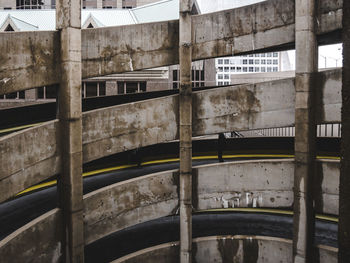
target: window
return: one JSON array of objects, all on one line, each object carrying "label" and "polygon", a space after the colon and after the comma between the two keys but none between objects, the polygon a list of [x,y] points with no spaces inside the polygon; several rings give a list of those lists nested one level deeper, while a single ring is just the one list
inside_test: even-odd
[{"label": "window", "polygon": [[271,67],[267,67],[267,72],[272,72],[272,68]]},{"label": "window", "polygon": [[235,59],[230,59],[230,64],[233,65],[235,64]]},{"label": "window", "polygon": [[178,81],[178,70],[173,70],[173,80],[174,82]]},{"label": "window", "polygon": [[230,64],[229,59],[225,59],[224,62],[224,64],[229,64],[229,62]]},{"label": "window", "polygon": [[243,59],[243,64],[247,64],[248,62],[248,60],[247,59]]},{"label": "window", "polygon": [[242,72],[242,67],[237,67],[237,72]]},{"label": "window", "polygon": [[267,57],[272,57],[272,53],[267,53]]},{"label": "window", "polygon": [[231,75],[225,74],[224,77],[224,79],[230,79],[229,75],[230,76]]},{"label": "window", "polygon": [[[106,94],[106,83],[104,82],[83,82],[82,92],[82,96],[83,98],[101,96],[105,96]],[[119,81],[118,83],[118,92],[119,90]]]},{"label": "window", "polygon": [[229,67],[224,67],[224,72],[229,72]]},{"label": "window", "polygon": [[8,32],[13,32],[14,30],[10,24],[5,28],[5,30],[3,31]]},{"label": "window", "polygon": [[253,59],[249,59],[249,65],[253,65],[254,64],[254,60]]},{"label": "window", "polygon": [[278,71],[278,67],[273,67],[273,72],[277,72]]},{"label": "window", "polygon": [[218,79],[223,79],[223,75],[221,74],[219,74],[218,77]]},{"label": "window", "polygon": [[278,57],[278,53],[276,52],[274,52],[273,55],[273,57]]},{"label": "window", "polygon": [[230,70],[234,72],[235,71],[235,67],[230,67]]},{"label": "window", "polygon": [[254,67],[249,67],[249,72],[254,72]]},{"label": "window", "polygon": [[224,82],[224,85],[229,85],[231,83],[227,82]]},{"label": "window", "polygon": [[266,68],[264,67],[262,67],[261,70],[261,72],[266,72]]},{"label": "window", "polygon": [[223,82],[218,82],[219,87],[220,86],[223,85]]},{"label": "window", "polygon": [[255,67],[255,72],[259,72],[259,70],[260,72],[259,67]]},{"label": "window", "polygon": [[18,92],[11,93],[4,95],[0,95],[0,99],[25,99],[25,91],[20,91]]},{"label": "window", "polygon": [[243,67],[243,72],[247,72],[248,71],[247,67]]},{"label": "window", "polygon": [[260,64],[260,60],[256,59],[255,61],[255,65],[256,65]]},{"label": "window", "polygon": [[266,57],[266,54],[264,53],[259,56],[263,57]]},{"label": "window", "polygon": [[260,54],[255,54],[255,57],[260,57]]},{"label": "window", "polygon": [[58,85],[50,85],[52,86],[41,87],[37,89],[37,98],[40,99],[55,99],[57,94]]},{"label": "window", "polygon": [[250,54],[249,57],[254,57],[254,55],[252,54]]},{"label": "window", "polygon": [[274,65],[277,65],[278,64],[278,60],[276,59],[274,59],[273,62]]},{"label": "window", "polygon": [[267,62],[268,65],[271,65],[272,64],[272,60],[268,59]]},{"label": "window", "polygon": [[218,59],[218,64],[223,64],[223,59]]},{"label": "window", "polygon": [[261,62],[261,64],[265,65],[266,64],[266,60],[264,59],[262,59]]},{"label": "window", "polygon": [[223,67],[218,67],[218,71],[221,72],[223,72]]}]

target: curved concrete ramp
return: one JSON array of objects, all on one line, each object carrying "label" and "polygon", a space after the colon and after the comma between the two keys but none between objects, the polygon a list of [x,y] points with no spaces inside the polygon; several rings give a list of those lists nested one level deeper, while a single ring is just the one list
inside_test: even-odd
[{"label": "curved concrete ramp", "polygon": [[[193,208],[197,211],[237,207],[291,208],[293,203],[294,160],[290,159],[282,160],[263,160],[222,163],[201,166],[194,169],[193,186]],[[84,202],[85,244],[89,244],[107,235],[130,226],[166,216],[176,214],[178,207],[178,171],[169,171],[144,176],[109,186],[90,193],[84,196]],[[319,198],[316,203],[320,206],[318,213],[338,214],[338,194],[339,162],[333,162],[320,162],[318,173],[323,175],[319,182]]]},{"label": "curved concrete ramp", "polygon": [[61,262],[61,254],[62,226],[61,227],[62,219],[61,211],[59,209],[55,209],[39,217],[16,231],[4,239],[0,241],[0,262],[19,262],[23,263],[30,262]]},{"label": "curved concrete ramp", "polygon": [[[258,236],[213,236],[209,237],[199,238],[193,240],[193,262],[209,263],[216,262],[220,263],[237,262],[292,262],[292,241],[287,239]],[[146,263],[164,262],[165,258],[167,263],[175,263],[179,262],[178,258],[179,254],[179,242],[172,242],[149,248],[142,250],[113,261],[113,263],[137,263],[141,262]],[[317,247],[320,263],[337,263],[337,249],[325,246]]]}]

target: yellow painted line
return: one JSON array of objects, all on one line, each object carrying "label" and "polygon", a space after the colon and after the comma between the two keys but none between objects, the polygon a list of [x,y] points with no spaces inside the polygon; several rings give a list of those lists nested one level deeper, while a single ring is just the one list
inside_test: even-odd
[{"label": "yellow painted line", "polygon": [[41,123],[30,124],[16,127],[4,129],[0,130],[0,134],[3,133],[13,132],[16,131],[32,127],[42,124],[44,122],[39,122]]},{"label": "yellow painted line", "polygon": [[336,157],[332,156],[334,157],[330,156],[318,156],[315,158],[320,159],[327,159],[336,160],[340,160],[340,157]]},{"label": "yellow painted line", "polygon": [[[224,155],[223,158],[231,159],[238,158],[257,158],[261,157],[270,158],[293,158],[295,155],[272,154],[238,154],[236,155]],[[86,177],[103,173],[108,172],[120,170],[130,168],[137,167],[137,164],[130,165],[124,165],[106,168],[83,173],[83,177]],[[43,188],[55,185],[58,181],[56,180],[51,181],[39,184],[26,189],[15,195],[19,196],[23,194]],[[178,162],[180,158],[171,158],[169,159],[149,161],[141,163],[141,166],[151,165],[156,164],[160,164],[172,162]],[[216,159],[219,157],[215,155],[209,156],[197,156],[191,158],[194,160],[201,160]],[[329,157],[323,156],[319,159],[333,159],[339,157]]]},{"label": "yellow painted line", "polygon": [[[289,215],[293,215],[293,211],[287,210],[272,209],[256,208],[228,208],[224,209],[216,209],[202,210],[197,212],[199,213],[212,212],[238,212],[257,213],[263,213],[278,214]],[[324,215],[317,214],[316,217],[318,219],[335,222],[337,223],[338,222],[338,218],[336,217]]]}]

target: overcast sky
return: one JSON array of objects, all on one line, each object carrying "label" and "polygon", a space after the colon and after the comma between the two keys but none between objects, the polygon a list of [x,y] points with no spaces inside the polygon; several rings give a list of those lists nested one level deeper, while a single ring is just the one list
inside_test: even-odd
[{"label": "overcast sky", "polygon": [[[264,1],[266,0],[197,0],[201,10],[201,13],[206,13],[213,12],[226,9],[234,8],[256,3]],[[335,45],[323,46],[319,48],[319,68],[329,67],[342,66],[342,45],[340,44]],[[295,51],[290,51],[288,52],[290,59],[290,61],[294,69],[295,61]]]}]

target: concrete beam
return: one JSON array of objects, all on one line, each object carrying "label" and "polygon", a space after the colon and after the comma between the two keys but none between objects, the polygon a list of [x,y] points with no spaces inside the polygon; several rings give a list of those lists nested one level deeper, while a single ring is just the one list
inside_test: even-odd
[{"label": "concrete beam", "polygon": [[179,141],[180,173],[179,178],[180,182],[179,186],[180,220],[180,263],[192,263],[192,80],[192,38],[191,40],[192,33],[191,16],[192,4],[192,0],[180,0],[179,29],[179,52],[180,74],[179,110]]},{"label": "concrete beam", "polygon": [[[192,36],[193,48],[193,60],[198,60],[220,56],[228,56],[255,51],[292,48],[295,42],[294,7],[294,0],[271,0],[240,8],[192,17],[193,32]],[[154,23],[82,30],[82,77],[86,78],[149,68],[178,64],[179,21],[167,21]],[[59,33],[52,32],[1,33],[0,48],[3,52],[1,56],[0,75],[0,95],[30,88],[58,83],[58,66],[59,56],[58,51]],[[340,37],[329,34],[342,29],[342,1],[328,0],[318,0],[319,7],[317,17],[318,22],[317,31],[320,42],[326,43],[341,42]],[[7,43],[17,43],[11,46]]]},{"label": "concrete beam", "polygon": [[3,262],[46,262],[51,262],[55,263],[62,262],[62,245],[61,241],[63,232],[62,231],[62,215],[60,209],[54,209],[39,217],[19,229],[4,239],[0,241],[0,261]]},{"label": "concrete beam", "polygon": [[343,103],[342,108],[342,127],[341,150],[341,164],[340,181],[339,222],[338,240],[339,250],[339,263],[344,263],[348,261],[350,257],[350,179],[349,175],[350,173],[350,2],[345,0],[344,1],[343,6],[344,10],[343,27],[343,71],[342,94],[342,99]]},{"label": "concrete beam", "polygon": [[[196,249],[194,252],[194,262],[209,262],[265,262],[292,262],[292,244],[291,240],[273,237],[257,236],[213,236],[209,237],[204,237],[193,239]],[[147,263],[160,262],[159,259],[167,258],[167,262],[172,263],[177,263],[178,261],[176,256],[179,250],[179,242],[172,242],[141,250],[113,261],[113,263],[133,263],[142,262]],[[324,263],[337,263],[337,249],[326,246],[319,246],[315,248],[318,252],[319,256],[317,262]]]},{"label": "concrete beam", "polygon": [[59,142],[61,145],[61,172],[57,180],[58,202],[58,207],[62,209],[63,215],[63,233],[62,246],[64,262],[71,263],[80,262],[84,262],[83,199],[83,190],[82,167],[83,162],[82,141],[82,113],[81,82],[82,78],[81,73],[82,69],[81,64],[81,0],[58,0],[56,4],[56,27],[60,35],[60,60],[59,64],[60,80],[60,84],[58,92],[58,110],[60,137]]}]

